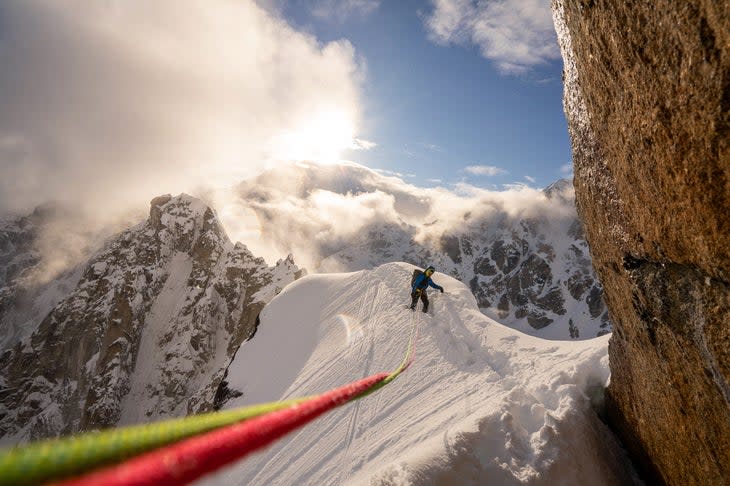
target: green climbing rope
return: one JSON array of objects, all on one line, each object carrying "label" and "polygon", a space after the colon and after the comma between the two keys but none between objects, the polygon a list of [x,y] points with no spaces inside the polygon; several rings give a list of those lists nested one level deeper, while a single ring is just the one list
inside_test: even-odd
[{"label": "green climbing rope", "polygon": [[[87,433],[69,437],[41,441],[0,451],[0,486],[11,486],[41,483],[73,476],[107,465],[120,462],[137,455],[206,432],[305,402],[314,397],[304,397],[296,399],[267,403],[231,410],[213,412],[184,418]],[[417,320],[414,314],[407,351],[401,364],[383,380],[354,399],[359,399],[370,394],[391,382],[413,363],[418,330]]]},{"label": "green climbing rope", "polygon": [[100,466],[118,462],[141,453],[208,431],[288,407],[307,400],[310,397],[262,404],[231,410],[207,413],[189,417],[127,427],[111,429],[63,438],[46,440],[19,447],[10,448],[0,452],[0,486],[6,486],[24,484],[36,484],[52,479],[71,476]]}]

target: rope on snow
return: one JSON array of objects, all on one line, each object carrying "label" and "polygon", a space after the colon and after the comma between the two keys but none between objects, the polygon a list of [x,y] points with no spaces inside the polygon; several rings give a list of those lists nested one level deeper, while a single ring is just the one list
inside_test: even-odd
[{"label": "rope on snow", "polygon": [[[85,476],[54,484],[65,486],[83,486],[97,484],[125,486],[140,485],[175,485],[186,484],[200,477],[267,445],[326,412],[351,401],[363,398],[390,383],[413,363],[418,333],[418,321],[414,316],[408,345],[404,358],[398,367],[390,373],[380,373],[312,397],[263,404],[155,423],[84,434],[63,439],[53,439],[0,452],[0,486],[35,484],[59,480],[94,470]],[[97,469],[121,461],[127,461],[101,470]]]}]

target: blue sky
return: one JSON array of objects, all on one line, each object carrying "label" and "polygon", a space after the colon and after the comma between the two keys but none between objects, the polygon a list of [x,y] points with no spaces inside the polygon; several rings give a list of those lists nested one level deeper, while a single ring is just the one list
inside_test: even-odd
[{"label": "blue sky", "polygon": [[[500,61],[510,56],[509,50],[487,59],[480,48],[491,41],[437,42],[427,24],[434,16],[436,7],[428,2],[416,0],[341,2],[322,0],[293,0],[280,5],[281,14],[294,28],[313,34],[322,43],[344,38],[350,41],[366,65],[363,93],[364,123],[358,136],[376,143],[376,147],[367,151],[348,151],[347,158],[374,168],[415,175],[406,179],[420,185],[447,184],[464,181],[485,188],[501,188],[504,184],[523,183],[533,186],[544,186],[567,174],[571,158],[566,124],[562,108],[561,63],[553,35],[550,54],[526,62],[515,71],[500,69]],[[503,171],[484,169],[475,174],[463,170],[469,166],[495,167]],[[539,9],[539,2],[514,1],[506,1],[516,9],[526,2]],[[516,31],[525,25],[514,25],[516,35],[530,34]],[[456,33],[463,38],[465,34],[467,27]],[[510,23],[512,17],[495,20]],[[549,13],[549,1],[543,6]]]}]

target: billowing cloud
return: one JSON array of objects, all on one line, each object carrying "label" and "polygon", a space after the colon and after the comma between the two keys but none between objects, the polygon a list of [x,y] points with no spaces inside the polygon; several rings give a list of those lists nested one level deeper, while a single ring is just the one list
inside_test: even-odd
[{"label": "billowing cloud", "polygon": [[432,0],[434,10],[425,19],[431,40],[440,44],[474,45],[479,48],[482,56],[494,62],[501,73],[508,74],[522,74],[534,67],[560,58],[550,7],[549,0],[494,0],[490,1],[468,0]]},{"label": "billowing cloud", "polygon": [[360,113],[359,88],[362,72],[352,45],[347,40],[323,44],[250,1],[226,0],[189,0],[183,7],[175,0],[107,2],[36,0],[7,0],[0,4],[0,195],[0,212],[25,211],[48,199],[67,200],[103,212],[128,205],[143,205],[154,196],[166,192],[202,193],[204,188],[248,176],[281,158],[332,158],[352,145]]},{"label": "billowing cloud", "polygon": [[495,166],[477,165],[471,165],[473,166],[468,166],[463,169],[465,173],[466,172],[473,175],[482,176],[494,176],[498,175],[505,174],[508,172],[506,170]]},{"label": "billowing cloud", "polygon": [[337,266],[342,259],[331,257],[357,248],[371,231],[387,231],[391,238],[403,240],[404,248],[410,247],[409,241],[438,241],[444,233],[457,234],[463,231],[482,231],[474,228],[487,228],[506,218],[538,218],[543,220],[572,222],[576,216],[572,199],[548,198],[542,191],[518,184],[504,191],[489,191],[463,182],[451,188],[437,187],[428,189],[407,183],[401,178],[388,175],[353,163],[324,166],[300,164],[277,167],[245,182],[238,187],[239,198],[232,203],[228,200],[216,204],[220,218],[232,238],[248,245],[254,253],[272,262],[291,252],[299,262],[311,271],[355,269]]}]

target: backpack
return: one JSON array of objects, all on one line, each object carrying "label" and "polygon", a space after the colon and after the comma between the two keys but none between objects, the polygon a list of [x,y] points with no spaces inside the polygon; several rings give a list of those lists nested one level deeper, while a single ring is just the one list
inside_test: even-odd
[{"label": "backpack", "polygon": [[419,275],[423,274],[423,271],[419,270],[420,269],[415,269],[413,272],[411,280],[411,289]]}]

